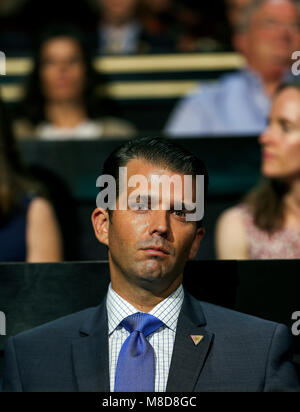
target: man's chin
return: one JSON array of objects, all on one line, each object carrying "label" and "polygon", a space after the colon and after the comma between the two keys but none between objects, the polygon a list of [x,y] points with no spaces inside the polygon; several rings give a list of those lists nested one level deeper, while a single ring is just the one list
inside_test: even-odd
[{"label": "man's chin", "polygon": [[139,285],[140,289],[147,290],[153,294],[158,296],[162,294],[164,291],[169,289],[174,282],[175,280],[174,278],[170,279],[170,278],[167,274],[157,273],[149,273],[145,274],[145,273],[139,275],[135,282],[136,285]]},{"label": "man's chin", "polygon": [[141,281],[153,283],[153,282],[157,282],[161,281],[165,277],[163,272],[162,271],[158,269],[158,270],[147,271],[143,271],[138,274],[138,277]]},{"label": "man's chin", "polygon": [[136,274],[136,277],[140,283],[144,285],[157,283],[158,284],[165,280],[167,276],[167,272],[165,268],[160,264],[155,262],[151,264],[148,264],[140,268]]}]

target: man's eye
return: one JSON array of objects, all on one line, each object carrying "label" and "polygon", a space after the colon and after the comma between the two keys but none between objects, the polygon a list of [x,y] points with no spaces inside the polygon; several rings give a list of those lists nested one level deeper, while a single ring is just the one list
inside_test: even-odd
[{"label": "man's eye", "polygon": [[275,20],[269,19],[267,20],[265,20],[264,23],[267,27],[268,26],[272,27],[277,25],[278,24]]},{"label": "man's eye", "polygon": [[274,29],[278,27],[280,24],[280,23],[276,21],[271,19],[266,19],[268,20],[264,20],[261,22],[261,26],[264,28],[270,29]]},{"label": "man's eye", "polygon": [[184,217],[185,218],[187,214],[187,213],[186,211],[178,210],[174,210],[173,212],[176,216],[180,217]]},{"label": "man's eye", "polygon": [[148,210],[148,204],[144,203],[138,203],[137,205],[136,203],[135,210]]}]

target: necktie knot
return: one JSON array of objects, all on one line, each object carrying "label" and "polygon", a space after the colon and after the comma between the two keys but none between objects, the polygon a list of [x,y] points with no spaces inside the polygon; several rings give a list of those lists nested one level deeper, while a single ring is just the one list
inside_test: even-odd
[{"label": "necktie knot", "polygon": [[121,323],[125,328],[127,330],[131,333],[134,331],[138,331],[142,333],[145,337],[149,335],[154,332],[165,324],[154,316],[146,313],[138,312],[132,315],[131,315],[124,319]]}]

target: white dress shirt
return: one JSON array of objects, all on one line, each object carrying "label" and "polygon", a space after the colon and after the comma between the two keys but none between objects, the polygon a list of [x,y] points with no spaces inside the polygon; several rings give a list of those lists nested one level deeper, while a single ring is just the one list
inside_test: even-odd
[{"label": "white dress shirt", "polygon": [[133,21],[118,27],[111,25],[105,24],[99,28],[99,53],[120,54],[125,54],[136,53],[138,50],[138,44],[139,36],[141,29],[139,24]]},{"label": "white dress shirt", "polygon": [[[165,324],[146,338],[153,347],[155,356],[155,392],[165,392],[166,388],[176,332],[179,313],[183,302],[184,294],[182,285],[180,285],[172,294],[153,308],[149,313],[162,321]],[[106,304],[108,317],[109,353],[110,391],[114,392],[115,374],[118,358],[122,345],[130,334],[120,323],[126,317],[140,311],[138,310],[115,292],[112,288],[110,283],[108,291]]]}]

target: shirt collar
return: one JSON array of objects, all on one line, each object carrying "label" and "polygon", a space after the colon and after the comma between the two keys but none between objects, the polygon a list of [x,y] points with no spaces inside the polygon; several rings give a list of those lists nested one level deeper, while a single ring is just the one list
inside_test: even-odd
[{"label": "shirt collar", "polygon": [[[240,70],[242,74],[248,81],[248,82],[252,84],[252,86],[256,86],[258,88],[263,88],[263,83],[262,78],[259,73],[254,70],[250,67],[244,67],[246,68]],[[281,83],[282,82],[292,81],[294,78],[293,74],[291,73],[289,69],[287,69],[283,74],[281,79]]]},{"label": "shirt collar", "polygon": [[141,29],[139,24],[137,22],[133,21],[132,21],[118,28],[108,24],[103,24],[99,29],[100,37],[102,37],[102,41],[107,42],[109,37],[114,34],[119,35],[127,39],[128,40],[132,40],[137,36]]},{"label": "shirt collar", "polygon": [[[157,317],[160,320],[170,329],[175,333],[179,314],[184,298],[184,292],[181,284],[173,293],[153,308],[149,313],[150,314]],[[118,327],[123,319],[139,311],[138,310],[114,291],[110,283],[108,290],[106,303],[108,318],[108,330],[109,336]]]}]

